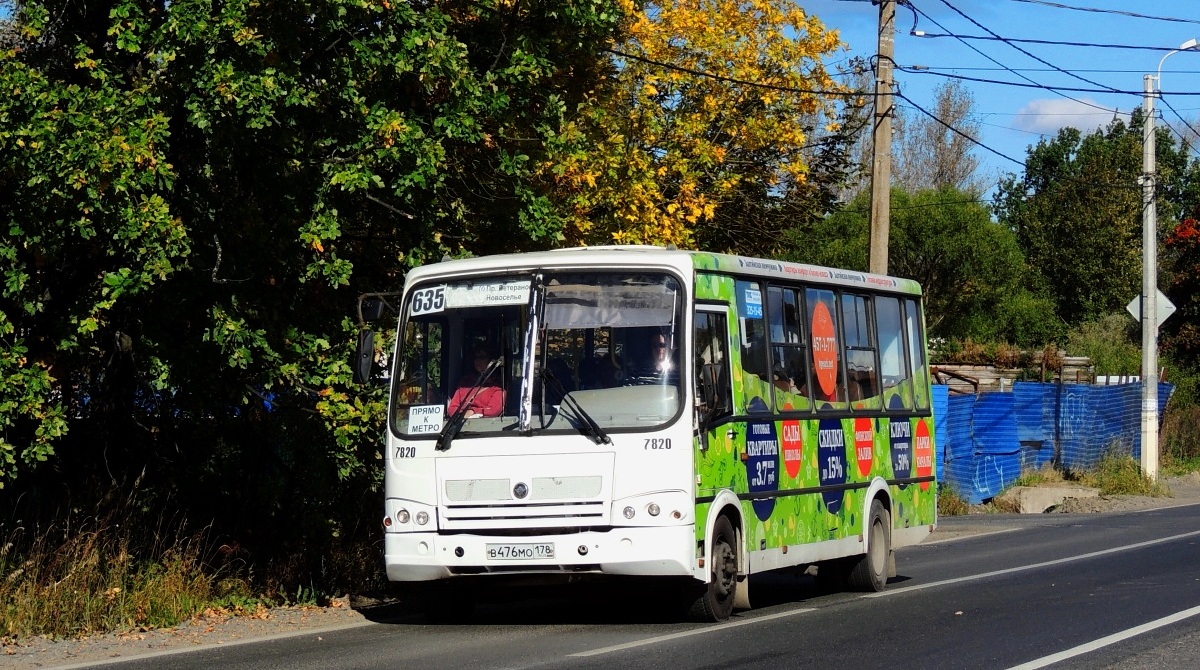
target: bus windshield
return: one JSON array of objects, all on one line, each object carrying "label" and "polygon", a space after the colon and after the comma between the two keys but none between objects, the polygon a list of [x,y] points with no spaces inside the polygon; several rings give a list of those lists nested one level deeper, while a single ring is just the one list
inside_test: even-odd
[{"label": "bus windshield", "polygon": [[[402,439],[436,438],[451,418],[461,413],[461,435],[516,435],[552,431],[587,432],[655,428],[675,419],[680,413],[682,393],[679,376],[683,296],[678,279],[668,273],[595,271],[547,272],[448,280],[415,286],[406,302],[394,378],[392,429]],[[523,431],[520,420],[523,405],[528,407],[528,426]]]}]

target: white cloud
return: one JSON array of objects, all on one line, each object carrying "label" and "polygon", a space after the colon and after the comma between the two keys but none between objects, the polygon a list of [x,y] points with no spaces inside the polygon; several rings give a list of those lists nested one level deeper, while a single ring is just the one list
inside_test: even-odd
[{"label": "white cloud", "polygon": [[[1018,129],[1045,134],[1053,134],[1063,127],[1074,127],[1087,132],[1107,125],[1114,119],[1114,112],[1104,110],[1105,106],[1083,97],[1079,101],[1054,97],[1053,99],[1037,99],[1029,102],[1014,115],[1014,124]],[[1119,116],[1125,121],[1129,120],[1129,112],[1119,112]]]}]

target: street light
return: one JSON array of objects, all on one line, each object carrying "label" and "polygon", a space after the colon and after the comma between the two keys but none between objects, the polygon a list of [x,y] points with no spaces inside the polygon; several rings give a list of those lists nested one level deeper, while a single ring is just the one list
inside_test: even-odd
[{"label": "street light", "polygon": [[1141,463],[1144,474],[1153,481],[1158,479],[1159,454],[1158,433],[1158,357],[1157,346],[1158,332],[1157,309],[1157,218],[1155,198],[1156,183],[1154,98],[1161,92],[1161,70],[1166,59],[1177,52],[1196,50],[1200,43],[1195,39],[1189,39],[1177,49],[1169,51],[1161,58],[1155,75],[1144,74],[1144,109],[1143,174],[1141,180],[1143,191],[1143,285],[1141,298],[1142,344]]}]

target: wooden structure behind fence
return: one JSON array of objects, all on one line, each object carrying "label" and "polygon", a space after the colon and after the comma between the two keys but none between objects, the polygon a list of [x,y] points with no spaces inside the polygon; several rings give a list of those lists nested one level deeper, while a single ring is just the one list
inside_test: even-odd
[{"label": "wooden structure behind fence", "polygon": [[1001,368],[989,365],[932,364],[935,383],[947,384],[952,394],[972,393],[976,394],[989,391],[1011,391],[1013,383],[1019,381],[1055,382],[1093,384],[1096,380],[1094,368],[1089,357],[1064,356],[1061,351],[1056,360],[1047,365],[1041,363],[1041,354],[1034,354],[1033,366],[1023,368]]}]

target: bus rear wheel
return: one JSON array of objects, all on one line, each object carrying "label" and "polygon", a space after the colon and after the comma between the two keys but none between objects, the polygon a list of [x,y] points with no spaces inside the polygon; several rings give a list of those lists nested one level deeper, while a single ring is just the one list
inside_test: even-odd
[{"label": "bus rear wheel", "polygon": [[711,537],[709,566],[710,578],[703,592],[693,603],[690,610],[691,619],[706,622],[718,622],[727,620],[732,613],[738,586],[738,568],[736,538],[732,524],[726,516],[721,516],[716,521]]},{"label": "bus rear wheel", "polygon": [[847,577],[848,585],[855,590],[871,592],[881,592],[886,586],[889,559],[891,550],[890,543],[891,536],[890,515],[880,500],[875,499],[871,505],[866,532],[868,533],[868,551],[863,555],[855,558]]}]

